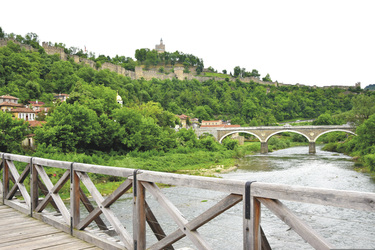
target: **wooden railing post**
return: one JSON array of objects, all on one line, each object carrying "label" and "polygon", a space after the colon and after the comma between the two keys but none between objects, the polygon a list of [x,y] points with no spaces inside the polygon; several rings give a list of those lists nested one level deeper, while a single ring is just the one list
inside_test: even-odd
[{"label": "wooden railing post", "polygon": [[261,250],[261,243],[260,222],[261,206],[259,201],[251,195],[251,185],[254,181],[248,181],[245,185],[245,189],[243,201],[244,218],[243,221],[243,245],[244,243],[243,250]]},{"label": "wooden railing post", "polygon": [[30,199],[31,203],[30,210],[30,216],[33,217],[33,212],[38,205],[39,194],[38,185],[38,174],[36,169],[33,163],[33,157],[31,157],[30,162]]},{"label": "wooden railing post", "polygon": [[[3,183],[4,179],[4,171],[3,169],[3,174],[1,180],[2,183],[0,183],[0,190],[2,197],[2,204],[4,204],[4,196],[3,192],[4,188],[3,185],[4,181]],[[1,159],[0,172],[3,168],[4,169],[5,164],[4,161],[4,153],[2,153]]]},{"label": "wooden railing post", "polygon": [[80,179],[74,169],[74,162],[72,162],[70,168],[70,220],[70,225],[71,235],[73,235],[73,229],[77,226],[80,221],[80,192]]},{"label": "wooden railing post", "polygon": [[2,156],[3,164],[3,194],[2,201],[4,205],[5,203],[5,197],[8,195],[9,191],[9,169],[5,159],[5,155],[4,152]]},{"label": "wooden railing post", "polygon": [[141,182],[137,181],[137,176],[138,170],[135,170],[133,176],[133,233],[134,249],[139,250],[146,249],[146,218],[145,197],[145,189]]}]

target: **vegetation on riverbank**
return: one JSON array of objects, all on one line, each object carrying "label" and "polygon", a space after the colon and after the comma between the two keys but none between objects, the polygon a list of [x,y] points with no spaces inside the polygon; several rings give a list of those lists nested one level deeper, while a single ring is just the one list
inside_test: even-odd
[{"label": "vegetation on riverbank", "polygon": [[[325,135],[320,139],[329,143],[340,140],[346,142],[333,144],[332,148],[358,157],[370,170],[375,171],[375,148],[373,118],[374,92],[364,91],[359,88],[318,88],[303,86],[280,86],[262,85],[254,82],[246,83],[239,81],[229,82],[224,78],[218,81],[212,79],[204,82],[193,80],[135,80],[107,70],[97,71],[83,64],[77,64],[73,60],[63,61],[56,55],[47,55],[37,42],[37,36],[33,34],[25,39],[18,37],[20,41],[24,41],[37,47],[39,51],[29,51],[10,41],[7,46],[0,48],[0,95],[11,95],[17,97],[24,105],[33,100],[44,101],[51,109],[47,116],[37,118],[46,122],[43,127],[26,129],[27,123],[14,122],[9,113],[2,113],[0,121],[0,151],[4,152],[25,154],[44,158],[101,165],[214,176],[216,173],[235,166],[237,159],[260,150],[260,142],[247,142],[242,146],[230,139],[225,139],[222,145],[209,136],[204,136],[198,139],[192,130],[181,129],[178,133],[172,128],[180,122],[175,115],[185,114],[203,120],[231,120],[231,124],[239,124],[243,126],[274,125],[285,120],[314,119],[313,125],[324,125],[343,124],[347,122],[358,122],[358,137]],[[284,133],[273,136],[269,141],[269,151],[306,143],[306,138],[297,134]],[[93,180],[105,190],[112,190],[117,182],[118,178],[92,175]],[[19,146],[27,134],[35,134],[37,150],[23,149]],[[259,77],[256,70],[249,72],[237,66],[234,70],[234,77],[244,75]],[[66,93],[71,96],[65,103],[54,102],[54,93]],[[64,171],[52,169],[46,171],[55,182]],[[202,63],[191,55],[179,54],[179,58],[189,59],[194,65]],[[112,61],[109,57],[99,56],[97,62]],[[226,76],[211,70],[208,74],[212,76]],[[121,106],[116,100],[117,92],[124,102]],[[128,67],[134,67],[134,61],[128,60]],[[117,56],[114,61],[123,61]],[[143,52],[139,51],[137,56],[142,56]],[[172,60],[177,59],[176,55],[172,55]],[[311,125],[310,121],[302,125]]]}]

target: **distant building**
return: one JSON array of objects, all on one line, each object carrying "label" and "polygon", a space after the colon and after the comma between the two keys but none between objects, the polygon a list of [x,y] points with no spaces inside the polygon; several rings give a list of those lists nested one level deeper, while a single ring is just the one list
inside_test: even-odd
[{"label": "distant building", "polygon": [[62,102],[66,101],[69,97],[69,96],[68,94],[64,94],[60,93],[61,94],[55,94],[54,97],[56,100],[58,99]]},{"label": "distant building", "polygon": [[[181,128],[184,128],[189,129],[190,127],[194,128],[198,128],[199,127],[199,123],[198,118],[191,118],[188,116],[183,114],[181,115],[176,115],[180,120],[181,124]],[[180,126],[178,125],[176,125],[175,129],[180,129]],[[189,121],[190,124],[188,124],[188,119]]]},{"label": "distant building", "polygon": [[164,46],[163,41],[161,38],[160,43],[159,45],[155,45],[155,49],[158,53],[162,53],[165,52],[165,44]]},{"label": "distant building", "polygon": [[187,128],[187,121],[189,117],[183,114],[178,116],[180,119],[182,128]]},{"label": "distant building", "polygon": [[7,111],[11,111],[13,109],[23,107],[23,105],[18,103],[19,98],[17,98],[12,96],[6,95],[2,95],[4,96],[0,96],[0,108],[3,112]]},{"label": "distant building", "polygon": [[35,120],[37,111],[35,111],[29,108],[14,108],[16,109],[12,109],[11,111],[16,118],[22,119],[26,121],[33,121]]},{"label": "distant building", "polygon": [[30,106],[32,106],[32,109],[35,111],[37,111],[41,109],[41,107],[46,103],[42,102],[41,102],[37,100],[35,101],[29,101]]},{"label": "distant building", "polygon": [[201,126],[212,125],[222,125],[223,123],[223,121],[221,120],[214,120],[208,121],[202,120]]}]

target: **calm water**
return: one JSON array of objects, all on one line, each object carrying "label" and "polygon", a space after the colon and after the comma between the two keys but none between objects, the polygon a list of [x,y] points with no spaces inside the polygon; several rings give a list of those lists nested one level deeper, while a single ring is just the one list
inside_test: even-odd
[{"label": "calm water", "polygon": [[[246,157],[240,162],[240,167],[235,171],[220,176],[227,179],[253,180],[272,183],[281,183],[285,184],[329,188],[333,189],[375,192],[375,183],[367,174],[359,173],[353,170],[353,163],[348,156],[321,151],[318,147],[316,155],[308,155],[308,147],[296,147],[282,150],[264,155],[257,155]],[[347,248],[375,249],[375,214],[346,209],[284,201],[286,205],[337,248]],[[214,249],[242,249],[242,202],[198,230]],[[181,212],[187,220],[191,220],[215,204],[228,194],[182,187],[164,188],[163,192]],[[286,225],[264,207],[262,207],[262,220],[261,224],[273,249],[313,249]],[[167,234],[171,233],[178,228],[170,217],[162,210],[150,194],[147,194],[147,201]],[[132,199],[130,195],[111,207],[127,228],[131,232]],[[186,247],[194,249],[190,241],[186,239],[175,244],[175,249]],[[147,237],[148,246],[157,240],[149,229]]]}]

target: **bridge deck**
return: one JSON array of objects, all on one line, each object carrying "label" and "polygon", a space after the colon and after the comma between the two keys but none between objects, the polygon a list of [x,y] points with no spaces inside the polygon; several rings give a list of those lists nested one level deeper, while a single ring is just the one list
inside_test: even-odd
[{"label": "bridge deck", "polygon": [[62,249],[66,250],[73,249],[101,249],[86,242],[80,240],[38,220],[30,217],[4,205],[0,205],[0,250],[11,249]]}]

